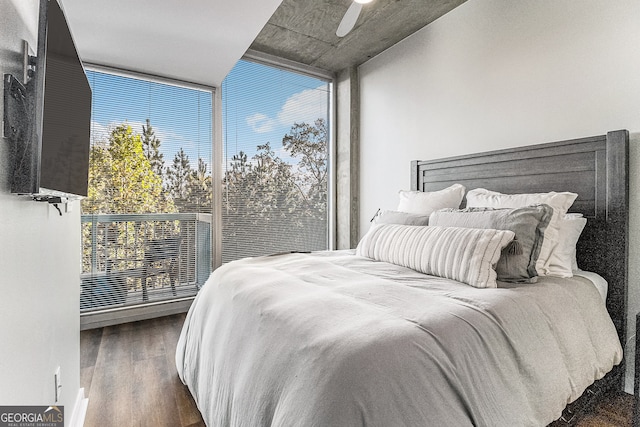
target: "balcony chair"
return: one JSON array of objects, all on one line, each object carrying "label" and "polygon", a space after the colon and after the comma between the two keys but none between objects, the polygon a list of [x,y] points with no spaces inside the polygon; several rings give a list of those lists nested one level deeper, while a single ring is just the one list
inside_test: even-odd
[{"label": "balcony chair", "polygon": [[169,276],[173,296],[177,296],[176,287],[176,283],[178,277],[180,250],[182,239],[179,235],[169,237],[147,240],[145,247],[145,252],[143,260],[142,275],[142,281],[143,301],[148,301],[147,282],[148,278],[162,274],[168,274]]}]

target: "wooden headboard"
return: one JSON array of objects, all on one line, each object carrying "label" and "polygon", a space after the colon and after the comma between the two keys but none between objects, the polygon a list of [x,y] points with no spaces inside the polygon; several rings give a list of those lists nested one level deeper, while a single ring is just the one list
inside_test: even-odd
[{"label": "wooden headboard", "polygon": [[626,312],[628,269],[628,130],[609,132],[605,135],[535,145],[434,160],[412,162],[411,189],[422,191],[433,191],[442,189],[454,183],[462,183],[468,190],[480,187],[504,193],[526,193],[556,191],[571,191],[579,195],[569,212],[581,212],[588,220],[577,247],[578,265],[584,270],[596,272],[608,281],[607,307],[624,346],[626,333]]}]

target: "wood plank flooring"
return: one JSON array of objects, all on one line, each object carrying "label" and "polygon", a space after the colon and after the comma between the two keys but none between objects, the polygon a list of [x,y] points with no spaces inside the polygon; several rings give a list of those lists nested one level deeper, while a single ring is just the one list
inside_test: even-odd
[{"label": "wood plank flooring", "polygon": [[183,385],[178,377],[174,361],[176,345],[185,314],[90,330],[81,332],[81,384],[89,401],[84,427],[126,427],[130,426],[143,427],[193,427],[205,425],[188,389]]},{"label": "wood plank flooring", "polygon": [[[178,378],[174,361],[175,349],[185,315],[181,314],[161,318],[96,329],[81,332],[81,384],[89,401],[85,427],[189,427],[206,426],[188,390]],[[577,427],[632,427],[633,396],[622,393],[604,398],[592,412],[578,422]]]},{"label": "wood plank flooring", "polygon": [[577,425],[579,427],[632,427],[632,420],[634,401],[634,396],[621,392],[618,394],[611,395],[606,397],[594,408],[593,412],[589,414],[579,421]]}]

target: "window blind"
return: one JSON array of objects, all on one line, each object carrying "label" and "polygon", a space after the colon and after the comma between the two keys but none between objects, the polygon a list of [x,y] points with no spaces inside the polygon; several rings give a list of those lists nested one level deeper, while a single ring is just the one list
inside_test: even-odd
[{"label": "window blind", "polygon": [[222,263],[248,256],[256,256],[285,251],[308,251],[328,249],[328,168],[330,85],[328,81],[284,69],[242,59],[232,70],[222,84],[223,134]]},{"label": "window blind", "polygon": [[212,166],[212,90],[188,87],[177,82],[172,84],[137,75],[132,76],[89,69],[87,75],[93,92],[89,184],[89,195],[82,202],[82,282],[81,309],[85,311],[123,305],[141,304],[193,295],[209,275],[211,262]]}]

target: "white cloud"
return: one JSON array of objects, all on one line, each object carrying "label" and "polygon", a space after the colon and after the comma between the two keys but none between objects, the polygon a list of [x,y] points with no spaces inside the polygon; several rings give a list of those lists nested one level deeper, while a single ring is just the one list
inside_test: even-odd
[{"label": "white cloud", "polygon": [[288,98],[277,115],[278,121],[281,125],[292,126],[295,122],[300,123],[304,122],[312,125],[318,118],[326,118],[328,106],[328,98],[325,84],[315,89],[307,89],[301,92],[295,94]]},{"label": "white cloud", "polygon": [[254,132],[259,133],[265,133],[269,132],[273,130],[275,126],[275,120],[271,119],[266,115],[261,113],[255,113],[254,115],[247,117],[246,121],[248,125],[252,128]]},{"label": "white cloud", "polygon": [[265,114],[258,112],[246,118],[247,124],[257,133],[264,133],[269,132],[275,129],[276,125],[280,125],[290,128],[295,123],[305,123],[312,124],[319,118],[326,118],[328,111],[328,96],[325,84],[314,89],[306,89],[292,95],[286,100],[274,119]]},{"label": "white cloud", "polygon": [[274,151],[275,155],[284,161],[291,164],[294,160],[294,159],[287,150],[285,150],[284,146],[281,144],[279,144],[275,147],[271,147]]}]

